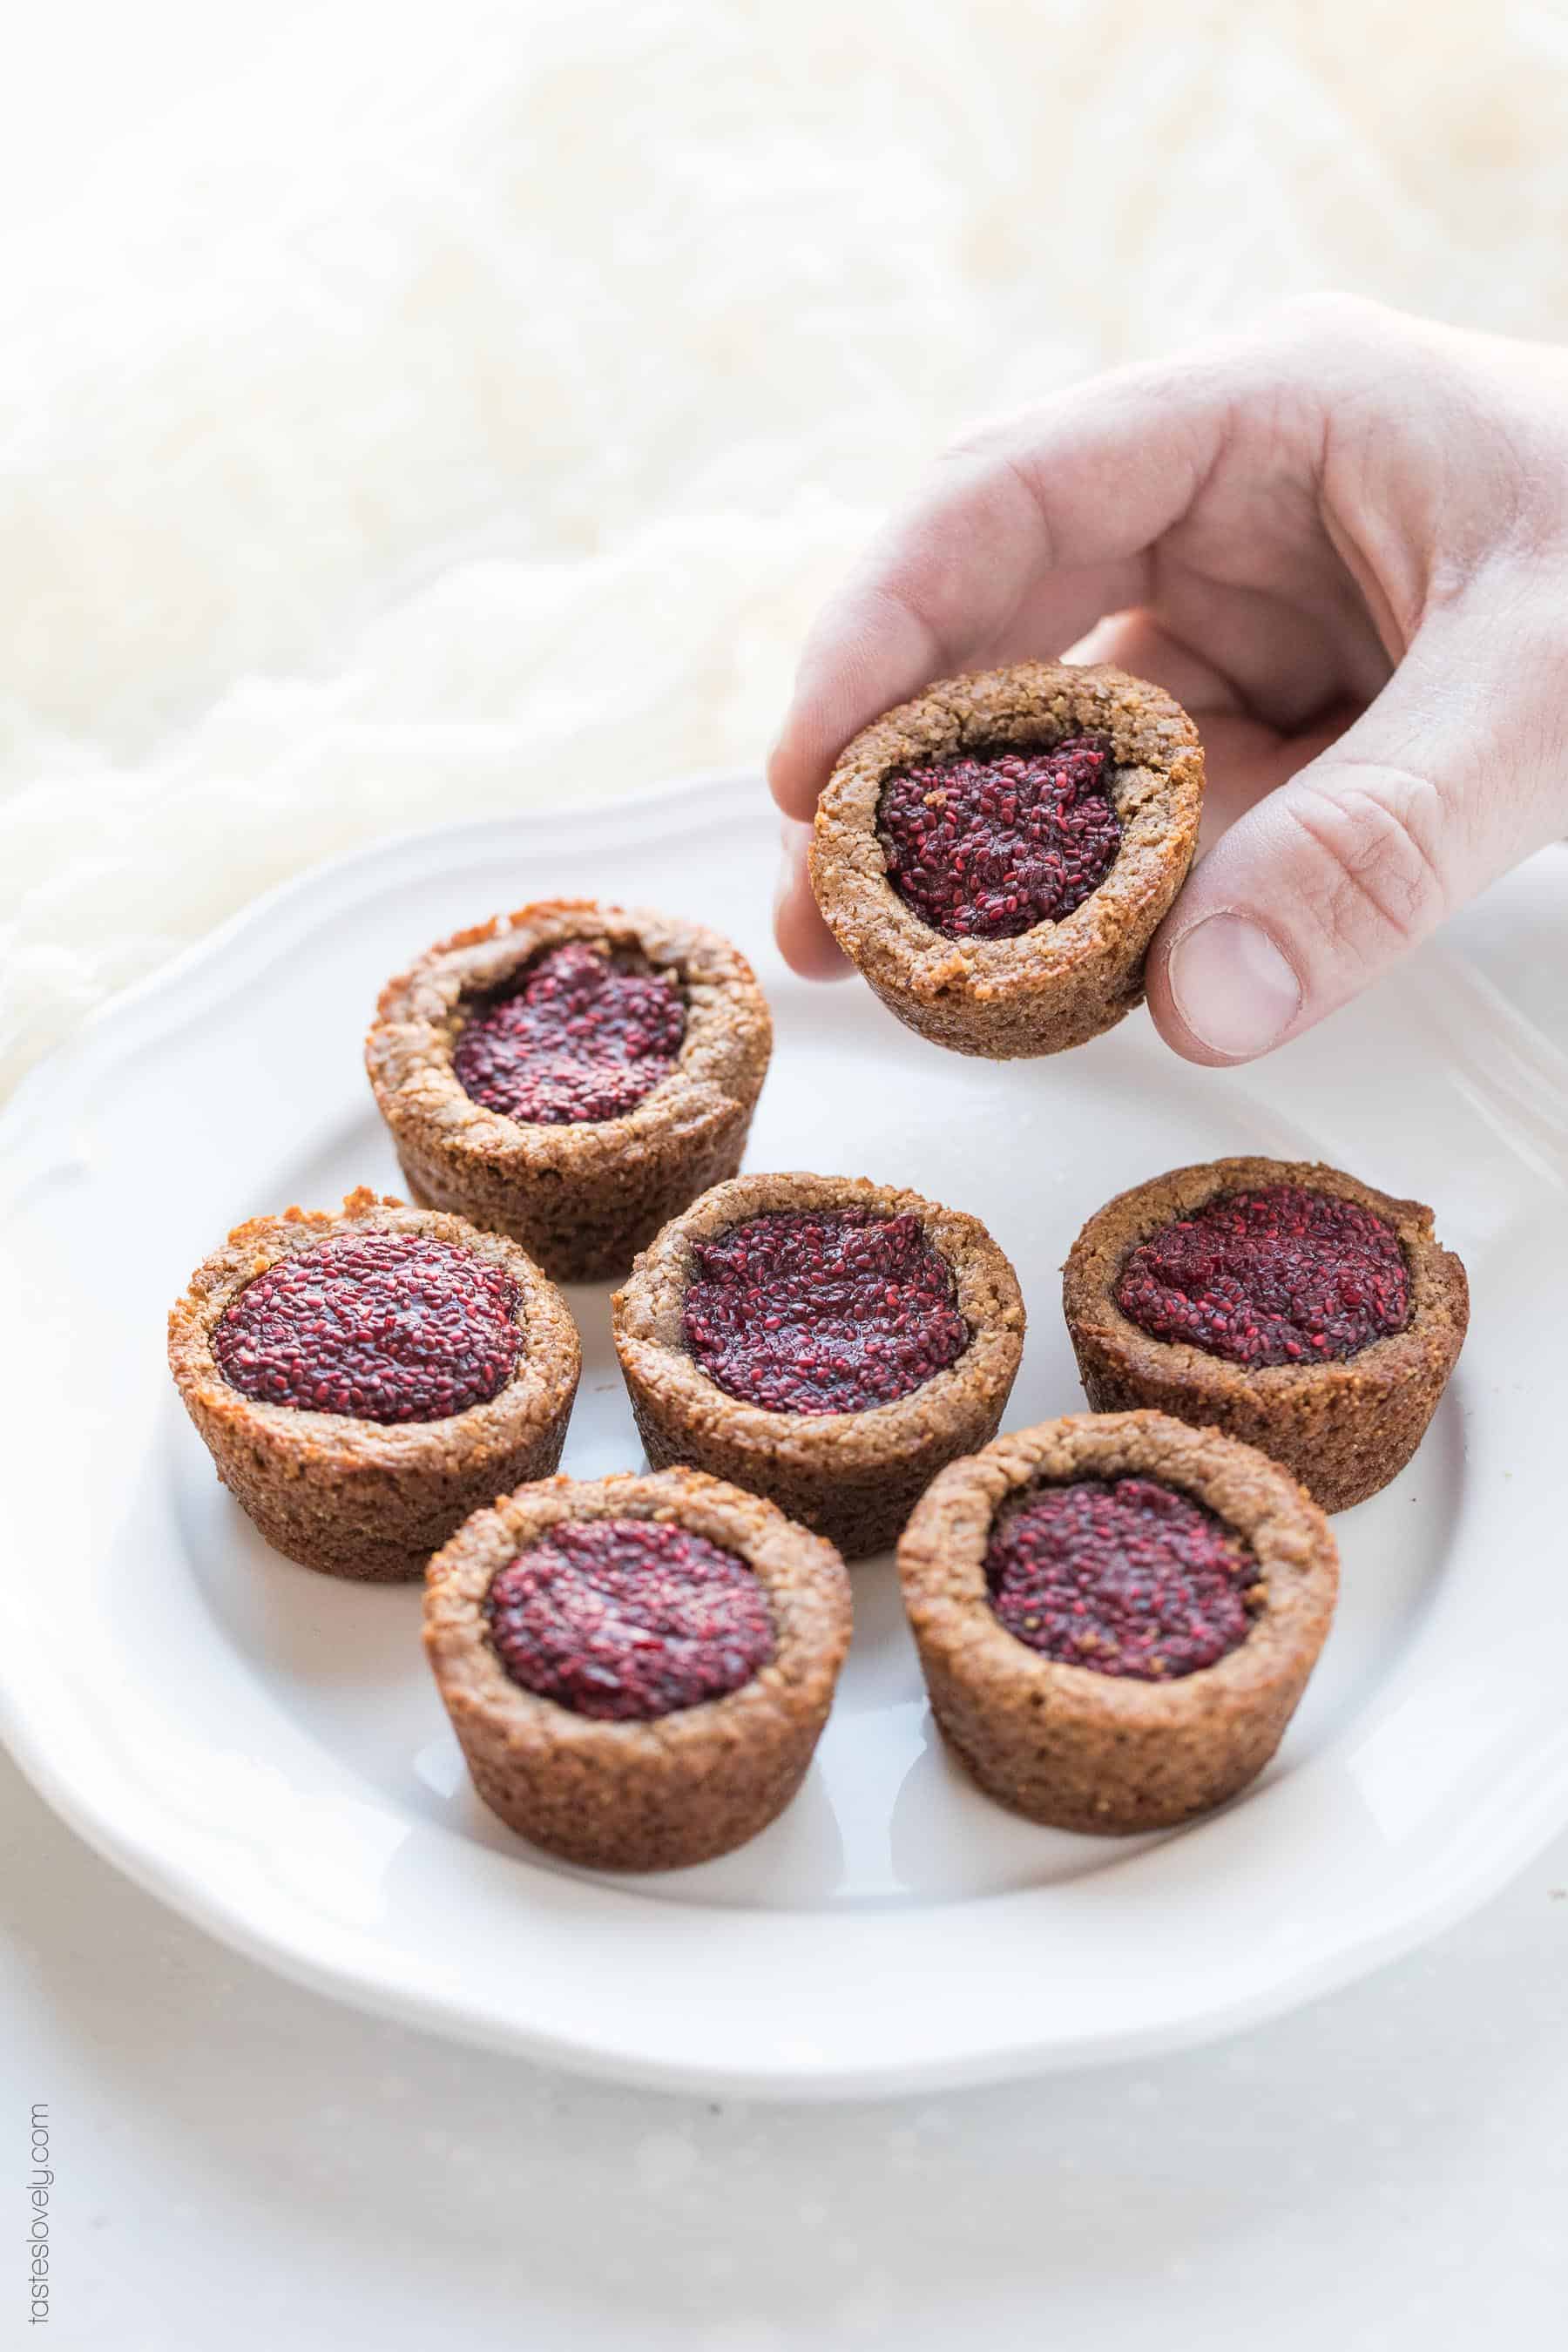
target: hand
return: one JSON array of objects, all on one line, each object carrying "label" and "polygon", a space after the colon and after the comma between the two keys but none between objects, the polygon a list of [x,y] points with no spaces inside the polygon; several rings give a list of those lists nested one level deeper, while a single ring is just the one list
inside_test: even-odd
[{"label": "hand", "polygon": [[847,969],[812,900],[804,867],[806,823],[840,749],[865,723],[940,676],[1072,650],[1161,683],[1192,712],[1205,740],[1208,781],[1205,830],[1223,828],[1154,938],[1146,976],[1152,1019],[1175,1051],[1205,1065],[1247,1061],[1297,1034],[1348,1000],[1500,874],[1568,827],[1568,352],[1426,324],[1347,297],[1292,302],[1252,333],[1092,380],[956,445],[815,625],[769,774],[787,837],[776,929],[786,960],[813,977]]}]

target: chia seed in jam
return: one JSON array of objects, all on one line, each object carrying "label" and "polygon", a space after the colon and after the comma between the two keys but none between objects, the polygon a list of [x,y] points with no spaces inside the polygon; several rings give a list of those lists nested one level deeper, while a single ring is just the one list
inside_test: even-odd
[{"label": "chia seed in jam", "polygon": [[673,1068],[684,1035],[686,1013],[675,974],[627,970],[589,942],[573,940],[550,950],[530,965],[520,987],[474,1013],[458,1036],[452,1060],[458,1081],[473,1101],[521,1123],[552,1125],[611,1119],[634,1108]]},{"label": "chia seed in jam", "polygon": [[996,1520],[984,1563],[993,1608],[1006,1631],[1047,1659],[1111,1675],[1155,1681],[1179,1677],[1213,1664],[1244,1642],[1253,1621],[1249,1592],[1258,1580],[1257,1561],[1242,1539],[1192,1497],[1147,1477],[1125,1476],[1112,1481],[1089,1479],[1036,1489]]},{"label": "chia seed in jam", "polygon": [[1104,738],[1079,734],[1041,750],[1004,751],[935,762],[895,775],[884,787],[877,817],[889,887],[927,925],[950,938],[1009,939],[1072,912],[1105,880],[1118,855],[1121,829],[1104,789],[1110,749]]},{"label": "chia seed in jam", "polygon": [[521,1295],[510,1275],[468,1252],[420,1233],[371,1231],[339,1234],[279,1261],[249,1283],[223,1314],[213,1333],[213,1352],[228,1384],[257,1402],[354,1417],[389,1424],[441,1420],[494,1398],[514,1375],[521,1341],[516,1318]]},{"label": "chia seed in jam", "polygon": [[910,1394],[963,1355],[972,1337],[958,1307],[952,1273],[914,1215],[849,1210],[763,1212],[695,1246],[683,1309],[684,1339],[695,1361],[727,1394],[770,1411],[793,1413],[847,1413],[870,1409]]},{"label": "chia seed in jam", "polygon": [[767,1596],[756,1575],[742,1559],[674,1523],[640,1519],[596,1519],[560,1523],[495,1574],[484,1607],[492,1644],[511,1681],[580,1715],[610,1721],[649,1720],[728,1695],[750,1680],[774,1654],[774,1634]]},{"label": "chia seed in jam", "polygon": [[1248,1369],[1347,1360],[1375,1340],[1406,1328],[1410,1312],[1408,1271],[1398,1236],[1378,1215],[1353,1201],[1289,1183],[1226,1194],[1159,1232],[1130,1254],[1115,1284],[1117,1303],[1131,1321],[1152,1338],[1191,1344]]}]

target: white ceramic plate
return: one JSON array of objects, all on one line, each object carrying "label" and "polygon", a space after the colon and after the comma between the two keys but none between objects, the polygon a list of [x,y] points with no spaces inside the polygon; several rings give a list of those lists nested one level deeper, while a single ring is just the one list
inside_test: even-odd
[{"label": "white ceramic plate", "polygon": [[[784,2096],[897,2091],[1088,2063],[1194,2041],[1280,2010],[1375,1965],[1476,1904],[1568,1819],[1568,1580],[1563,1576],[1562,1352],[1568,1318],[1568,1066],[1462,966],[1436,955],[1263,1066],[1237,1075],[1198,1072],[1168,1055],[1141,1014],[1085,1050],[1034,1065],[992,1066],[943,1054],[900,1029],[859,984],[814,991],[784,972],[767,931],[774,827],[758,785],[712,778],[621,806],[407,836],[285,887],[94,1024],[19,1092],[0,1129],[0,1425],[13,1447],[0,1615],[0,1701],[14,1753],[67,1819],[144,1885],[255,1957],[368,2009],[613,2077]],[[270,1554],[216,1483],[163,1367],[163,1315],[195,1262],[240,1217],[398,1181],[361,1070],[360,1043],[381,979],[447,929],[558,891],[653,902],[718,923],[754,957],[777,1017],[777,1049],[747,1164],[858,1173],[911,1185],[983,1216],[1021,1272],[1032,1323],[1011,1426],[1082,1406],[1058,1307],[1058,1266],[1082,1219],[1112,1192],[1173,1164],[1240,1150],[1323,1158],[1437,1205],[1440,1234],[1469,1264],[1476,1308],[1468,1349],[1416,1463],[1388,1492],[1338,1522],[1345,1570],[1338,1623],[1281,1754],[1252,1792],[1197,1827],[1131,1844],[1050,1832],[1010,1818],[973,1790],[935,1738],[889,1563],[857,1569],[855,1645],[817,1762],[788,1815],[737,1856],[668,1877],[616,1881],[553,1865],[508,1836],[473,1798],[417,1646],[418,1592],[340,1586]],[[590,1475],[641,1462],[607,1336],[607,1291],[574,1291],[586,1364],[565,1466]]]}]

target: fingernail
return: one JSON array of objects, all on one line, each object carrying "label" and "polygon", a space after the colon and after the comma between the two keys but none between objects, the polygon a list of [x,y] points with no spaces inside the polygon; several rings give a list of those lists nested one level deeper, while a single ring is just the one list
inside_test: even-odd
[{"label": "fingernail", "polygon": [[1237,1059],[1250,1059],[1278,1045],[1300,1008],[1303,991],[1289,963],[1261,927],[1241,916],[1223,912],[1205,919],[1181,937],[1170,955],[1167,976],[1176,1009],[1193,1036],[1211,1052]]}]

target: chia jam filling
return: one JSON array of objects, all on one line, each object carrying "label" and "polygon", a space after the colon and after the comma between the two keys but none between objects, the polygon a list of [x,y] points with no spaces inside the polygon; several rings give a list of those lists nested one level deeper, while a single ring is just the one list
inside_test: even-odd
[{"label": "chia jam filling", "polygon": [[1051,1660],[1116,1676],[1158,1681],[1179,1677],[1213,1664],[1246,1640],[1259,1595],[1257,1562],[1241,1538],[1191,1497],[1150,1478],[1128,1475],[1111,1481],[1089,1479],[1035,1490],[995,1523],[984,1563],[993,1610],[1008,1633]]},{"label": "chia jam filling", "polygon": [[1121,826],[1105,791],[1110,745],[1102,738],[1079,734],[1047,748],[986,753],[917,767],[889,780],[881,795],[877,824],[889,886],[931,928],[951,938],[1007,939],[1070,914],[1106,879],[1121,845]]},{"label": "chia jam filling", "polygon": [[685,1010],[675,974],[626,969],[590,942],[570,941],[547,951],[529,967],[520,987],[476,1012],[458,1035],[453,1055],[455,1074],[468,1097],[485,1108],[523,1123],[561,1124],[606,1120],[627,1113],[669,1074],[679,1054],[685,1031]]},{"label": "chia jam filling", "polygon": [[958,1307],[952,1271],[927,1238],[917,1216],[850,1210],[765,1212],[695,1245],[683,1308],[684,1339],[694,1360],[718,1386],[742,1402],[784,1413],[845,1413],[873,1408],[910,1394],[965,1352],[972,1334]]},{"label": "chia jam filling", "polygon": [[1129,1255],[1118,1279],[1115,1297],[1124,1315],[1152,1338],[1187,1343],[1248,1369],[1349,1359],[1374,1340],[1405,1329],[1410,1311],[1408,1272],[1399,1238],[1380,1217],[1355,1202],[1287,1183],[1224,1195],[1156,1234]]},{"label": "chia jam filling", "polygon": [[648,1720],[724,1696],[747,1683],[774,1654],[774,1634],[767,1597],[757,1577],[742,1559],[675,1524],[637,1519],[605,1519],[560,1523],[495,1574],[484,1604],[491,1643],[511,1681],[580,1715],[613,1721]]},{"label": "chia jam filling", "polygon": [[213,1333],[214,1356],[229,1384],[258,1402],[355,1417],[385,1424],[437,1421],[493,1399],[513,1376],[521,1340],[516,1319],[521,1295],[510,1275],[464,1251],[419,1233],[374,1232],[339,1234],[284,1258],[249,1283],[222,1316]]}]

